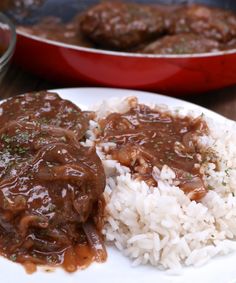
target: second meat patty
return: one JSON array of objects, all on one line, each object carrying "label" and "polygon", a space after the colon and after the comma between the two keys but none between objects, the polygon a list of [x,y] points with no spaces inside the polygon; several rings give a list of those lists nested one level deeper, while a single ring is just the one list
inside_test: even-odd
[{"label": "second meat patty", "polygon": [[199,53],[212,52],[221,50],[221,46],[219,42],[215,40],[203,37],[203,36],[192,34],[180,34],[178,35],[166,36],[156,41],[151,43],[138,51],[138,52],[150,54],[190,54]]}]

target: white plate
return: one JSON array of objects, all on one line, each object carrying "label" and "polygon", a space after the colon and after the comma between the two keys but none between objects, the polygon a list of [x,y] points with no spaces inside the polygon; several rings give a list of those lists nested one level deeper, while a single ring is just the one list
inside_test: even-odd
[{"label": "white plate", "polygon": [[[102,264],[93,263],[90,267],[83,271],[79,271],[72,274],[69,274],[58,268],[53,272],[48,273],[40,269],[35,273],[31,275],[27,275],[21,265],[12,262],[0,257],[0,282],[7,283],[70,283],[81,283],[85,282],[90,283],[94,282],[97,283],[145,283],[143,282],[152,283],[232,283],[236,282],[236,270],[235,266],[236,260],[236,254],[232,254],[227,256],[214,258],[205,266],[197,268],[183,268],[182,274],[176,275],[172,275],[167,272],[159,270],[151,266],[145,266],[131,267],[132,262],[114,248],[108,246],[108,259],[106,263]],[[81,108],[86,109],[91,105],[95,104],[112,97],[137,96],[141,102],[164,104],[175,107],[180,106],[189,110],[194,109],[211,117],[219,122],[230,122],[227,119],[213,112],[193,104],[169,97],[144,92],[128,90],[97,88],[76,88],[72,89],[66,89],[56,90],[63,98],[68,99],[80,106]]]}]

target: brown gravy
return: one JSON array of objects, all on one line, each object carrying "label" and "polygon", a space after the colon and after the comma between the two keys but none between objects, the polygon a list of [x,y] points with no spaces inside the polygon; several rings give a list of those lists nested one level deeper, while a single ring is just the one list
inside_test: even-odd
[{"label": "brown gravy", "polygon": [[180,188],[189,196],[191,200],[199,200],[206,194],[207,190],[202,179],[200,171],[201,155],[195,140],[196,137],[207,132],[207,127],[200,117],[194,120],[188,117],[184,118],[173,117],[172,115],[154,110],[144,105],[137,105],[124,114],[115,113],[111,114],[106,118],[100,121],[101,131],[100,141],[105,142],[113,142],[117,145],[109,149],[107,153],[122,164],[130,168],[134,178],[145,181],[150,185],[156,185],[156,181],[152,174],[154,166],[161,170],[165,164],[175,172],[175,179],[179,184]]}]

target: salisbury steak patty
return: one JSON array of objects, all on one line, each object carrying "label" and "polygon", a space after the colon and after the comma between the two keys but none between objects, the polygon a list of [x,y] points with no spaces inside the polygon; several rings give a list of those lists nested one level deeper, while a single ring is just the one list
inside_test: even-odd
[{"label": "salisbury steak patty", "polygon": [[161,12],[155,8],[151,6],[130,3],[110,2],[104,2],[93,7],[84,14],[80,24],[81,26],[81,31],[91,40],[100,46],[106,48],[118,49],[123,50],[131,48],[141,43],[152,39],[158,37],[158,35],[162,34],[165,28],[164,18]]},{"label": "salisbury steak patty", "polygon": [[189,54],[198,53],[211,52],[220,50],[221,46],[218,41],[211,39],[200,36],[202,35],[188,34],[177,34],[179,35],[166,36],[144,47],[144,48],[138,51],[142,53],[155,54]]},{"label": "salisbury steak patty", "polygon": [[171,19],[172,25],[170,23],[169,32],[173,34],[192,32],[210,38],[217,40],[221,42],[226,42],[230,40],[236,36],[236,16],[229,11],[206,6],[202,5],[189,5],[181,8],[173,14],[172,13]]},{"label": "salisbury steak patty", "polygon": [[58,127],[64,128],[73,131],[76,135],[79,140],[84,136],[88,126],[88,119],[85,113],[81,111],[81,109],[71,102],[67,100],[60,98],[58,94],[44,91],[40,92],[32,93],[28,93],[24,95],[11,98],[6,101],[0,105],[0,125],[4,125],[9,121],[17,120],[20,121],[36,121],[42,124]]}]

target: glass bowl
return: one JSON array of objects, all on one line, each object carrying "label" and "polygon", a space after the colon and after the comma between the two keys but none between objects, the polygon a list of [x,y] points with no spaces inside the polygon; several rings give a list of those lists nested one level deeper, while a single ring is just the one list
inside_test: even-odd
[{"label": "glass bowl", "polygon": [[16,44],[16,33],[15,28],[13,24],[8,18],[8,17],[1,13],[0,14],[0,84],[3,77],[6,73],[8,67],[12,57],[13,56]]}]

